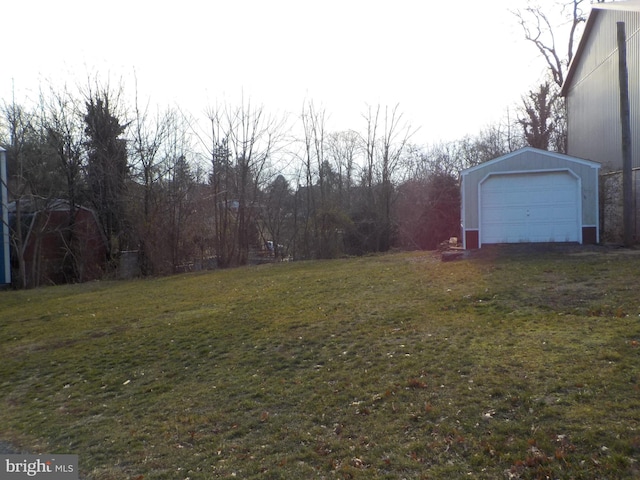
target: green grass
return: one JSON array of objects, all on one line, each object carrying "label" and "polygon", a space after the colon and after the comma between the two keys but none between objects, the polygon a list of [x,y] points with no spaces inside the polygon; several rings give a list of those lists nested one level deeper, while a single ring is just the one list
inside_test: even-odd
[{"label": "green grass", "polygon": [[640,256],[609,253],[574,255],[549,252],[478,258],[443,264],[432,253],[406,253],[335,261],[291,263],[128,282],[107,282],[0,293],[0,438],[33,452],[78,454],[83,475],[89,479],[334,478],[522,478],[611,479],[640,477],[640,298],[637,293]]}]

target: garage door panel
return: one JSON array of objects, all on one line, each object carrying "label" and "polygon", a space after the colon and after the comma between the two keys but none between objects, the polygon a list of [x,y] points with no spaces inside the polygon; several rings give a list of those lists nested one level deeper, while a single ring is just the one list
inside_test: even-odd
[{"label": "garage door panel", "polygon": [[546,173],[528,173],[489,176],[483,183],[480,191],[481,243],[559,242],[572,242],[579,241],[579,181],[567,172],[550,172]]},{"label": "garage door panel", "polygon": [[525,215],[532,221],[539,219],[544,222],[548,222],[554,224],[559,223],[572,222],[575,220],[576,212],[575,204],[571,205],[556,205],[532,206]]},{"label": "garage door panel", "polygon": [[485,209],[483,212],[483,218],[486,223],[492,223],[492,224],[508,222],[517,222],[523,220],[526,216],[526,210],[521,207],[510,207],[508,206],[504,208],[500,208],[494,207]]}]

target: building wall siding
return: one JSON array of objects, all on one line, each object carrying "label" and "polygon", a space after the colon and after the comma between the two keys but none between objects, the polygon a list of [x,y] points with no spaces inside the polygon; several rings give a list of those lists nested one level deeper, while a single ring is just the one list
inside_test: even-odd
[{"label": "building wall siding", "polygon": [[620,96],[618,66],[617,30],[616,22],[621,21],[625,22],[631,115],[632,144],[633,166],[640,169],[640,12],[615,10],[599,10],[591,31],[584,44],[580,60],[575,66],[575,71],[571,85],[567,92],[567,106],[569,114],[568,129],[568,153],[573,156],[600,162],[604,172],[616,171],[622,168],[620,112]]}]

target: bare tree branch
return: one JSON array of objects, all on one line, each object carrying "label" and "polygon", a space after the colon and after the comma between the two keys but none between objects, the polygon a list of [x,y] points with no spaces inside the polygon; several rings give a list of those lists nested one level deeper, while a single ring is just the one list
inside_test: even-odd
[{"label": "bare tree branch", "polygon": [[562,56],[556,41],[556,32],[560,27],[554,26],[547,12],[537,5],[531,5],[522,10],[518,10],[513,12],[524,33],[525,38],[533,44],[544,59],[553,80],[559,87],[563,85],[568,67],[574,55],[574,46],[579,26],[587,20],[581,7],[584,0],[572,0],[572,2],[560,4],[562,13],[566,18],[569,25],[566,56]]}]

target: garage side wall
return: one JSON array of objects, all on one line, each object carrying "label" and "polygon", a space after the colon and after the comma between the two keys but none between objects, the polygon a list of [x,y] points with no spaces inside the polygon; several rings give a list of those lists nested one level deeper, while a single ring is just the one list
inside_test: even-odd
[{"label": "garage side wall", "polygon": [[525,148],[491,161],[463,171],[461,181],[461,193],[462,231],[464,247],[468,249],[479,248],[479,188],[480,182],[490,174],[505,173],[546,171],[555,170],[569,170],[580,178],[582,186],[582,233],[583,243],[597,243],[599,234],[598,199],[598,179],[599,165],[593,162],[584,161],[567,156],[530,148]]}]

